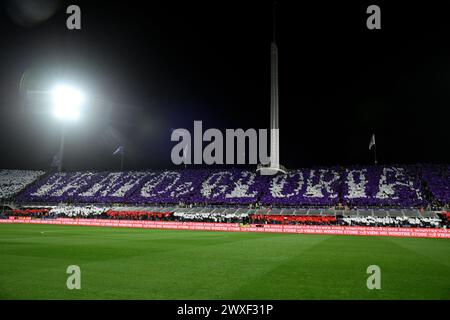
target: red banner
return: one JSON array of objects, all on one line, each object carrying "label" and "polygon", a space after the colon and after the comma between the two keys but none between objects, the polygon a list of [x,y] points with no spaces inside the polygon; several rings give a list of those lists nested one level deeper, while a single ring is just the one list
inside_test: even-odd
[{"label": "red banner", "polygon": [[241,232],[259,232],[282,233],[289,233],[331,235],[381,236],[402,237],[436,238],[450,238],[450,230],[446,229],[422,228],[371,227],[345,226],[322,226],[300,225],[275,225],[271,224],[263,225],[252,225],[242,226],[237,223],[218,223],[184,222],[154,221],[96,219],[60,218],[58,219],[8,219],[0,220],[0,223],[52,224],[63,225],[113,227],[145,228],[154,229],[167,229],[190,230]]}]

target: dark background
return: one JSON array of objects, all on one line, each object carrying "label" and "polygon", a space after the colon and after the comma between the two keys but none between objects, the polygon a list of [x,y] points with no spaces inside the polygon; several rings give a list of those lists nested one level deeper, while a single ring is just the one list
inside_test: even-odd
[{"label": "dark background", "polygon": [[[270,44],[272,36],[272,1],[69,1],[46,0],[22,1],[37,4],[29,9],[42,13],[47,7],[49,13],[33,23],[18,9],[17,0],[1,2],[0,15],[0,168],[48,169],[59,144],[60,123],[51,117],[49,104],[42,93],[59,81],[76,84],[87,93],[88,98],[82,118],[67,127],[65,167],[70,170],[81,169],[110,170],[119,168],[119,159],[110,155],[120,145],[125,145],[125,169],[171,168],[170,151],[176,143],[170,141],[171,129],[183,127],[193,131],[193,120],[202,120],[204,128],[267,128],[269,124],[270,72]],[[449,106],[450,102],[450,19],[447,8],[437,3],[373,2],[315,1],[311,3],[279,0],[277,8],[277,40],[279,48],[281,162],[288,168],[321,165],[370,164],[374,155],[367,149],[371,134],[376,133],[378,159],[381,164],[431,162],[448,163],[450,158]],[[80,5],[82,13],[82,31],[71,31],[66,28],[66,7],[71,4]],[[371,3],[381,6],[381,30],[368,30],[366,9]]]}]

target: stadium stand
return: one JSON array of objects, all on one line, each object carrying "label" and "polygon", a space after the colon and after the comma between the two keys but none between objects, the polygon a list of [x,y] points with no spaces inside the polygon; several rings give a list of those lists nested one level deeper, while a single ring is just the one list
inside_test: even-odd
[{"label": "stadium stand", "polygon": [[[286,175],[279,175],[271,177],[258,175],[254,172],[246,170],[219,170],[193,169],[173,171],[109,172],[84,172],[54,173],[39,181],[28,188],[17,197],[18,202],[71,203],[107,203],[158,204],[229,205],[247,205],[251,204],[274,207],[278,206],[283,207],[295,206],[320,208],[337,206],[356,207],[416,208],[426,206],[429,202],[421,176],[422,166],[367,166],[346,168],[315,168],[289,171]],[[441,176],[441,166],[436,173],[431,167],[426,167],[427,178],[439,201],[444,205],[448,204],[450,193],[438,191],[447,187],[448,177],[437,180],[429,177]]]},{"label": "stadium stand", "polygon": [[449,203],[450,195],[450,165],[428,165],[423,167],[422,173],[422,177],[429,191],[432,195],[435,204],[440,205],[444,205]]},{"label": "stadium stand", "polygon": [[19,192],[42,176],[46,172],[42,171],[20,170],[0,170],[0,200],[9,200]]},{"label": "stadium stand", "polygon": [[[288,224],[363,226],[399,226],[431,228],[448,226],[449,183],[448,166],[427,165],[397,166],[363,166],[301,169],[289,171],[286,175],[261,176],[252,171],[235,169],[225,170],[192,169],[178,170],[115,172],[67,172],[46,174],[41,171],[0,170],[0,196],[13,202],[19,207],[14,210],[3,210],[1,217],[20,216],[47,218],[87,218],[198,222],[223,222],[263,224]],[[437,205],[442,206],[437,210],[430,210]]]}]

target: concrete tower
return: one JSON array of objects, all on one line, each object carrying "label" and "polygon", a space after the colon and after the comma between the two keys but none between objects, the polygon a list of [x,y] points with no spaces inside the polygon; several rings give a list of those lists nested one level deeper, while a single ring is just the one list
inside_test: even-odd
[{"label": "concrete tower", "polygon": [[257,170],[263,175],[273,175],[279,172],[286,173],[286,169],[280,164],[279,149],[279,100],[278,77],[278,48],[276,42],[276,28],[275,20],[276,16],[275,7],[276,3],[274,1],[273,10],[273,39],[271,45],[271,101],[270,105],[271,109],[270,126],[270,163],[266,165],[259,164]]}]

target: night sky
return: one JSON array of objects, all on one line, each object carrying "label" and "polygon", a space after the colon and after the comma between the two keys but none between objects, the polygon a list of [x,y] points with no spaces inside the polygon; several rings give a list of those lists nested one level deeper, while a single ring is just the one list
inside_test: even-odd
[{"label": "night sky", "polygon": [[[17,169],[49,169],[52,158],[59,148],[60,123],[52,117],[44,92],[59,82],[75,84],[86,92],[87,100],[82,118],[68,127],[64,167],[68,170],[117,170],[120,160],[110,154],[120,145],[125,145],[125,169],[171,168],[170,152],[175,143],[169,140],[173,128],[193,129],[193,120],[202,120],[204,128],[268,128],[270,118],[270,44],[272,37],[272,1],[79,1],[35,0],[33,3],[56,4],[54,13],[36,23],[20,20],[16,1],[2,1],[0,11],[0,149],[0,168]],[[449,163],[450,157],[450,19],[445,8],[426,2],[420,4],[375,2],[347,3],[340,1],[319,2],[287,1],[279,0],[277,7],[277,40],[279,49],[280,123],[281,163],[288,168],[322,165],[371,164],[374,156],[367,148],[371,134],[376,133],[378,159],[381,164],[404,163]],[[71,4],[80,5],[82,13],[82,30],[72,32],[66,28],[66,7]],[[371,3],[381,6],[381,30],[368,30],[366,9]]]}]

